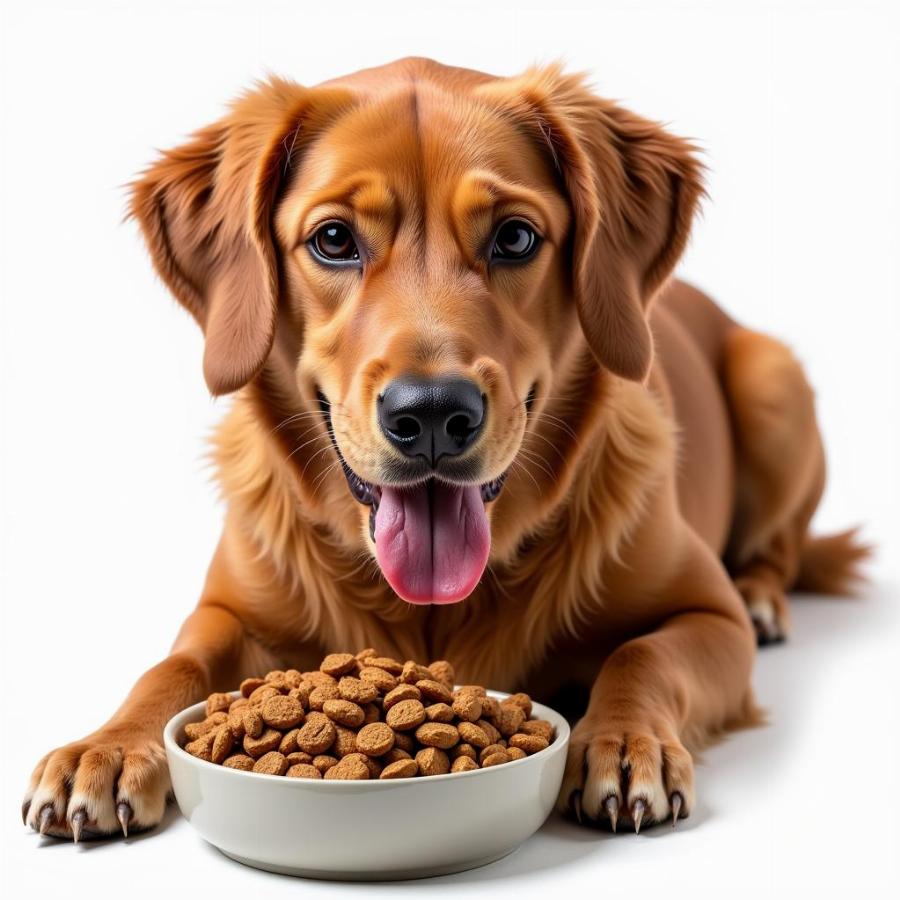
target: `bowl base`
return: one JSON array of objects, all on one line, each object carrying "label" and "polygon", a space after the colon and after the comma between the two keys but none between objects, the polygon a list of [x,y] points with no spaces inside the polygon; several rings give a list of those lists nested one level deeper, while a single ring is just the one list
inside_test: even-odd
[{"label": "bowl base", "polygon": [[486,857],[444,865],[416,868],[406,868],[351,872],[345,871],[320,870],[279,865],[249,858],[217,848],[224,855],[241,864],[279,874],[318,880],[343,881],[394,881],[418,879],[456,873],[480,867],[502,859],[519,848],[516,846]]}]

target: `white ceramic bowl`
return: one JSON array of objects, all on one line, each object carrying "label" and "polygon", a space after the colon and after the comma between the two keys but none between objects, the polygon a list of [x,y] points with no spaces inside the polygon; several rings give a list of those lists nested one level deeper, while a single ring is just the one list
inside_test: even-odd
[{"label": "white ceramic bowl", "polygon": [[[544,705],[534,704],[533,717],[549,720],[556,728],[555,740],[546,750],[520,760],[482,770],[436,776],[393,780],[355,781],[292,779],[235,770],[196,759],[178,746],[184,739],[184,725],[204,718],[204,703],[195,704],[172,718],[166,725],[164,739],[175,796],[182,813],[204,838],[232,859],[258,868],[305,877],[350,880],[379,880],[416,878],[465,870],[497,860],[513,851],[543,824],[554,804],[561,784],[570,730],[564,717]],[[507,695],[489,692],[500,699]]]}]

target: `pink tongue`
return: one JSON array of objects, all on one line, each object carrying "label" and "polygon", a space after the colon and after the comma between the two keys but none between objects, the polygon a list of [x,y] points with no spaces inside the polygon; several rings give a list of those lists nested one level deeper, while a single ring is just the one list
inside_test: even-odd
[{"label": "pink tongue", "polygon": [[461,601],[470,594],[480,579],[486,565],[490,547],[490,531],[479,486],[462,487],[435,482],[403,490],[383,485],[375,523],[376,557],[384,575],[396,593],[408,602],[418,604],[446,604]]}]

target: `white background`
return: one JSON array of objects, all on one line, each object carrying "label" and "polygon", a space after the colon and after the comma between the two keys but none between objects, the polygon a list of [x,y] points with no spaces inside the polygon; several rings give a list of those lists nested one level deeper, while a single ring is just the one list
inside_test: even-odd
[{"label": "white background", "polygon": [[[256,897],[433,894],[518,895],[810,896],[869,891],[879,897],[898,887],[898,583],[898,252],[900,245],[898,6],[887,2],[649,2],[576,4],[567,0],[388,4],[371,2],[29,2],[3,3],[2,192],[2,680],[0,684],[0,881],[7,897],[158,897],[183,880],[175,895]],[[470,874],[388,888],[306,884],[241,868],[205,845],[173,809],[153,836],[78,847],[41,839],[20,826],[17,806],[37,757],[101,724],[139,673],[163,656],[199,591],[222,518],[203,458],[205,436],[228,402],[209,400],[201,377],[201,336],[153,276],[133,224],[122,225],[124,186],[153,156],[221,113],[224,101],[269,70],[310,83],[412,53],[506,75],[554,57],[592,72],[597,89],[699,141],[706,152],[711,196],[681,269],[740,319],[789,340],[806,364],[818,394],[831,478],[817,523],[823,531],[861,521],[880,551],[861,600],[798,600],[793,643],[763,652],[755,675],[759,697],[771,710],[771,727],[737,735],[709,752],[698,772],[699,808],[674,835],[666,827],[614,838],[554,820],[511,858]]]}]

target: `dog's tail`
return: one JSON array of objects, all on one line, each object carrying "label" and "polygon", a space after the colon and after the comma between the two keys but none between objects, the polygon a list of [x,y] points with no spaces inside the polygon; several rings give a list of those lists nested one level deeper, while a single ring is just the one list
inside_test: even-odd
[{"label": "dog's tail", "polygon": [[800,567],[793,589],[800,592],[834,595],[854,594],[865,580],[863,565],[873,554],[873,546],[860,540],[858,527],[837,534],[821,536],[808,535],[801,550]]}]

